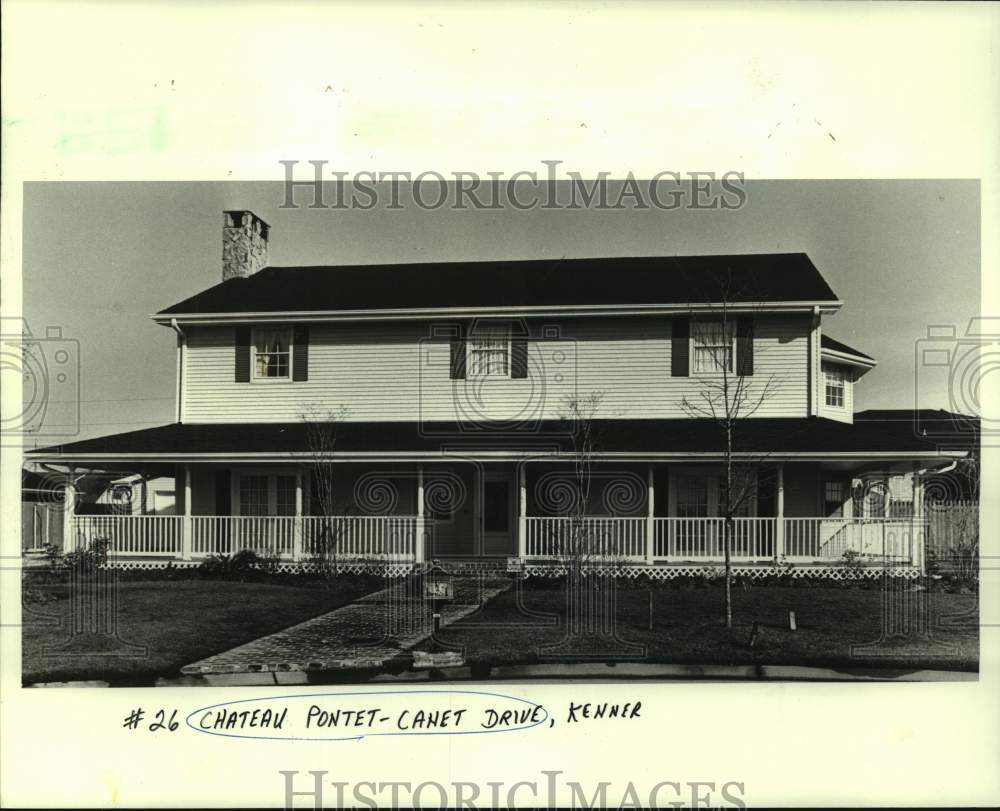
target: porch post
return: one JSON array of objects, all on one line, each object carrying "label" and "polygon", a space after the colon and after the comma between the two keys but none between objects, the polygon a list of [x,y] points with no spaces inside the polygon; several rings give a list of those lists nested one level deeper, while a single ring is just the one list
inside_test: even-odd
[{"label": "porch post", "polygon": [[183,475],[184,511],[181,530],[181,560],[191,560],[192,552],[192,487],[191,482],[192,476],[190,464],[185,464],[182,469]]},{"label": "porch post", "polygon": [[527,491],[526,484],[526,460],[522,460],[518,466],[518,557],[523,560],[527,555],[527,528],[526,513],[527,499],[526,495]]},{"label": "porch post", "polygon": [[414,555],[414,563],[422,563],[424,559],[425,504],[424,503],[424,470],[423,465],[418,465],[417,474],[416,502],[417,512]]},{"label": "porch post", "polygon": [[776,484],[775,555],[776,562],[785,555],[784,497],[784,461],[778,464]]},{"label": "porch post", "polygon": [[63,533],[63,553],[66,554],[74,551],[76,547],[75,528],[74,524],[76,500],[75,495],[75,486],[73,480],[76,468],[70,467],[64,488]]},{"label": "porch post", "polygon": [[647,467],[647,506],[646,529],[646,564],[652,567],[654,560],[655,526],[654,512],[655,504],[654,481],[653,464],[649,463]]},{"label": "porch post", "polygon": [[303,497],[302,474],[302,470],[297,470],[295,482],[295,515],[293,520],[292,557],[293,561],[297,561],[301,559],[302,555],[303,539]]},{"label": "porch post", "polygon": [[919,474],[919,465],[915,463],[913,467],[912,488],[913,516],[911,526],[911,565],[919,565],[921,575],[925,574],[926,565],[925,550],[927,524],[925,519],[924,498],[924,480]]}]

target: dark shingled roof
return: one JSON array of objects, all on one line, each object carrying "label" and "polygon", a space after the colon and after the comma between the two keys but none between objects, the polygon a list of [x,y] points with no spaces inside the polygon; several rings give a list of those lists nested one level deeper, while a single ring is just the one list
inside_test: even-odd
[{"label": "dark shingled roof", "polygon": [[611,258],[460,262],[330,267],[269,267],[245,279],[229,279],[162,311],[160,315],[252,312],[298,312],[358,310],[610,305],[699,304],[719,301],[724,284],[729,288],[731,302],[836,302],[837,297],[805,253],[714,256]]},{"label": "dark shingled roof", "polygon": [[859,357],[874,361],[873,357],[832,338],[825,334],[821,334],[821,346],[822,348],[849,354],[855,355]]},{"label": "dark shingled roof", "polygon": [[[53,454],[120,454],[153,453],[182,455],[207,453],[236,454],[310,452],[306,426],[303,422],[244,424],[173,424],[60,445],[34,452],[47,458]],[[967,443],[945,440],[933,429],[930,436],[919,435],[913,423],[872,421],[850,424],[815,418],[764,418],[748,420],[740,429],[739,449],[745,452],[833,453],[882,452],[906,454],[934,452],[942,448],[962,449]],[[566,451],[572,450],[567,424],[552,420],[512,434],[458,427],[449,423],[382,422],[346,422],[337,424],[337,452],[441,453],[443,448],[468,446],[470,450],[455,453],[475,455],[475,450],[558,446]],[[720,428],[709,420],[689,419],[641,420],[596,420],[596,440],[599,450],[622,453],[722,452],[725,438]],[[943,432],[951,423],[940,424]]]}]

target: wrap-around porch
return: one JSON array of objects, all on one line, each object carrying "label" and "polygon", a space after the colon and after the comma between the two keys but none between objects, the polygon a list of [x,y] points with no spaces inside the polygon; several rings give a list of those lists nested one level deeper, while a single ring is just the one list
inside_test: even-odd
[{"label": "wrap-around porch", "polygon": [[[505,566],[511,557],[528,564],[563,561],[572,557],[639,567],[718,563],[724,559],[723,470],[717,465],[672,462],[596,464],[583,476],[577,467],[547,459],[525,459],[501,462],[447,461],[416,464],[338,464],[328,482],[307,465],[235,465],[194,463],[177,465],[174,515],[78,515],[66,510],[66,545],[84,549],[102,542],[112,560],[196,562],[212,555],[232,555],[246,548],[281,562],[296,563],[333,559],[339,562],[413,564],[436,560],[476,560]],[[759,464],[732,526],[731,560],[744,564],[832,564],[853,557],[862,562],[922,567],[924,527],[921,485],[912,462],[876,471],[854,468],[839,462],[780,462]]]}]

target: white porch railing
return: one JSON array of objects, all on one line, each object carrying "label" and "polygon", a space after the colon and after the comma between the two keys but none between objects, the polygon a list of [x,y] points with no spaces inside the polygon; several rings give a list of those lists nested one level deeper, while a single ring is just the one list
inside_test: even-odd
[{"label": "white porch railing", "polygon": [[295,519],[291,517],[247,516],[234,517],[192,516],[191,549],[192,557],[205,557],[211,555],[233,554],[245,549],[252,550],[261,555],[287,557],[293,556],[295,533]]},{"label": "white porch railing", "polygon": [[[247,517],[213,516],[112,516],[72,516],[72,541],[77,548],[89,548],[102,540],[112,556],[146,556],[197,559],[251,549],[259,554],[303,561],[323,554],[340,559],[370,559],[400,562],[419,560],[418,516]],[[723,518],[569,517],[525,517],[523,547],[526,558],[542,559],[582,555],[630,562],[667,563],[723,561]],[[889,561],[919,565],[922,561],[925,522],[918,518],[736,518],[730,557],[735,561],[769,562],[782,557],[794,563],[843,561],[845,552],[855,552],[862,561]]]},{"label": "white porch railing", "polygon": [[181,557],[182,525],[183,518],[179,516],[88,515],[73,517],[76,549],[91,549],[95,543],[106,542],[108,554],[120,556],[127,555],[141,555],[175,557]]},{"label": "white porch railing", "polygon": [[[734,520],[731,559],[740,562],[770,562],[783,557],[792,562],[841,562],[848,551],[855,552],[862,561],[888,561],[920,564],[925,523],[918,519],[874,519],[741,517]],[[593,549],[592,554],[631,560],[645,560],[653,563],[676,562],[721,562],[724,558],[724,518],[587,518],[577,521],[578,530],[573,528],[575,519],[566,517],[528,517],[527,523],[526,555],[530,558],[558,557],[569,554],[574,534],[584,536],[583,548]],[[647,550],[646,521],[652,521],[652,550]]]},{"label": "white porch railing", "polygon": [[[703,559],[724,560],[724,518],[655,518],[653,560],[681,559]],[[732,559],[742,561],[771,559],[775,557],[776,518],[737,518],[734,522],[732,543],[730,551]]]},{"label": "white porch railing", "polygon": [[644,560],[646,555],[645,518],[619,518],[587,517],[580,519],[569,517],[528,517],[526,521],[527,529],[527,557],[562,557],[580,554],[588,556],[614,558],[633,561]]},{"label": "white porch railing", "polygon": [[185,522],[190,534],[190,557],[195,559],[216,555],[231,555],[242,550],[252,550],[262,555],[293,559],[306,559],[326,552],[341,559],[371,558],[395,561],[411,561],[415,559],[417,518],[413,516],[335,516],[331,517],[211,516],[142,516],[111,515],[107,516],[73,516],[75,548],[91,548],[97,542],[107,542],[110,555],[184,557]]},{"label": "white porch railing", "polygon": [[375,558],[396,561],[411,561],[415,559],[417,524],[417,516],[331,516],[303,518],[303,553],[307,557],[325,554],[339,558]]},{"label": "white porch railing", "polygon": [[919,519],[877,518],[785,518],[785,556],[790,560],[824,560],[841,559],[845,552],[853,552],[864,558],[877,558],[896,561],[911,561],[920,550],[925,523]]}]

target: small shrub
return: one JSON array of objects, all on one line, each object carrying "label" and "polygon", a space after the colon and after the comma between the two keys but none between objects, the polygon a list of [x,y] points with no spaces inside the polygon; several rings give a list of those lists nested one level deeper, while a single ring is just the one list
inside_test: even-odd
[{"label": "small shrub", "polygon": [[93,538],[87,548],[77,549],[62,556],[60,562],[62,567],[73,569],[82,574],[93,574],[98,568],[107,564],[110,539],[106,538]]},{"label": "small shrub", "polygon": [[[865,568],[861,555],[858,551],[849,549],[844,552],[841,557],[841,565],[846,571],[850,579],[858,579],[863,576]],[[847,582],[846,579],[840,582]]]},{"label": "small shrub", "polygon": [[62,561],[62,551],[60,547],[52,543],[44,544],[43,551],[43,555],[51,571],[57,569]]},{"label": "small shrub", "polygon": [[198,567],[198,572],[200,576],[208,578],[227,578],[231,570],[230,563],[230,556],[223,554],[221,555],[211,555],[202,560]]}]

